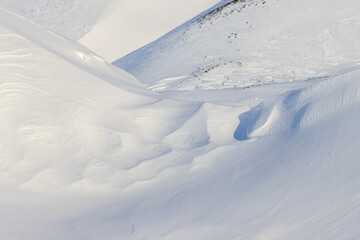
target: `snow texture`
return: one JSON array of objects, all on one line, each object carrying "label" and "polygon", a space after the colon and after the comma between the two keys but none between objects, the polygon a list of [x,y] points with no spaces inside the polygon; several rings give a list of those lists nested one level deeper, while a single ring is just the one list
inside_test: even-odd
[{"label": "snow texture", "polygon": [[[175,39],[177,32],[182,32],[184,25],[151,45],[154,52],[148,46],[126,57],[130,61],[139,61],[139,67],[149,64],[138,76],[149,76],[148,86],[160,92],[146,90],[135,77],[111,64],[78,43],[59,36],[55,33],[1,8],[0,10],[0,238],[13,240],[64,239],[89,239],[99,240],[122,239],[187,239],[228,240],[243,239],[264,240],[287,239],[301,240],[356,239],[360,236],[360,178],[358,121],[360,117],[360,69],[357,65],[358,57],[356,37],[359,31],[359,21],[356,14],[358,1],[315,1],[268,1],[264,2],[225,1],[204,13],[205,18],[220,10],[216,15],[250,3],[248,19],[274,17],[267,20],[280,23],[278,28],[293,38],[293,47],[287,47],[276,32],[272,35],[281,47],[279,51],[264,51],[262,57],[255,55],[249,61],[259,60],[264,66],[248,69],[249,78],[240,86],[251,86],[251,76],[257,75],[266,84],[247,88],[220,88],[214,79],[210,85],[189,80],[182,88],[165,80],[160,87],[156,77],[178,79],[192,72],[178,64],[186,59],[184,53],[195,56],[201,51],[211,49],[222,35],[220,31],[216,39],[210,26],[204,33],[194,21],[189,22],[200,34],[193,34],[193,43],[170,47],[165,39],[171,39],[170,43],[181,43],[181,38]],[[315,57],[325,49],[312,34],[318,26],[329,28],[334,35],[321,61]],[[262,32],[264,26],[259,22],[258,38],[248,35],[255,50],[245,50],[254,53],[261,42],[268,42],[270,31]],[[300,79],[290,77],[282,69],[286,67],[297,69],[306,60],[309,65],[302,65],[303,72]],[[282,76],[268,83],[261,74],[271,66],[275,69],[271,76]],[[305,9],[312,23],[305,25],[299,18]],[[234,27],[237,20],[223,17],[224,26]],[[225,69],[229,76],[239,69],[237,65]],[[207,33],[209,42],[200,41],[199,35]],[[166,47],[161,53],[157,52],[159,42]],[[226,57],[228,47],[218,43]],[[283,16],[285,8],[289,19]],[[319,17],[312,20],[313,12]],[[244,61],[244,69],[250,63]]]}]

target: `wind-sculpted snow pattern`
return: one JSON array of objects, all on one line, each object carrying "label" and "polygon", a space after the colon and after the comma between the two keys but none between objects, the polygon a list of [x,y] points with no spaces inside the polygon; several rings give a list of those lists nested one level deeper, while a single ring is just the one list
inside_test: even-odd
[{"label": "wind-sculpted snow pattern", "polygon": [[[206,127],[200,128],[196,126],[205,124],[202,103],[183,103],[165,99],[142,88],[133,77],[109,64],[83,47],[67,41],[50,32],[18,18],[2,10],[1,49],[1,59],[2,74],[1,89],[2,141],[3,150],[1,155],[4,166],[5,175],[22,186],[35,187],[45,180],[47,187],[69,184],[93,181],[97,178],[86,173],[93,165],[103,170],[96,171],[110,174],[107,178],[128,178],[123,172],[115,170],[130,170],[145,161],[169,154],[176,149],[198,148],[208,144],[208,137]],[[17,179],[19,169],[21,167],[22,177]],[[116,184],[122,185],[124,181],[120,181]],[[22,26],[29,26],[30,31]],[[37,33],[33,37],[32,30]]]},{"label": "wind-sculpted snow pattern", "polygon": [[360,19],[357,11],[360,7],[360,2],[355,0],[339,1],[335,0],[307,1],[287,0],[244,0],[240,1],[224,1],[152,43],[116,61],[114,64],[133,74],[150,88],[159,91],[178,89],[182,90],[201,89],[214,89],[240,87],[250,87],[268,84],[301,80],[316,77],[326,77],[356,68],[360,64],[359,23]]},{"label": "wind-sculpted snow pattern", "polygon": [[345,70],[336,76],[318,77],[305,81],[264,85],[260,87],[213,90],[153,92],[146,89],[131,75],[107,62],[81,45],[63,38],[56,34],[0,8],[0,239],[94,239],[98,240],[123,239],[230,239],[288,239],[301,240],[356,239],[360,234],[359,134],[357,130],[360,116],[360,69]]}]

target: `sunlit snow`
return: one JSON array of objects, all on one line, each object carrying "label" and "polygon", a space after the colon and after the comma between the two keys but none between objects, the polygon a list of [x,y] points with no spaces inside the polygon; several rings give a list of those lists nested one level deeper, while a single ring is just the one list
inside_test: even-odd
[{"label": "sunlit snow", "polygon": [[[360,155],[358,126],[360,117],[360,75],[359,56],[360,19],[357,12],[360,6],[357,0],[297,1],[293,0],[239,1],[223,1],[156,41],[117,61],[115,66],[77,42],[60,36],[57,29],[48,30],[50,16],[58,18],[66,15],[46,13],[36,20],[43,27],[0,7],[0,239],[92,239],[96,240],[127,239],[286,240],[300,240],[357,239],[360,235]],[[95,10],[101,1],[80,1],[42,1],[62,8],[78,3]],[[33,9],[34,5],[16,0],[17,9]],[[66,28],[77,37],[86,33],[82,29]],[[129,73],[116,66],[124,67]]]}]

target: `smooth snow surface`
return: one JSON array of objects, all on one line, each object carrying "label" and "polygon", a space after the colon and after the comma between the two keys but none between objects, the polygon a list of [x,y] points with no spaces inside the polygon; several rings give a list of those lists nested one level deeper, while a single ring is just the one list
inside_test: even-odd
[{"label": "smooth snow surface", "polygon": [[[167,62],[160,61],[160,55],[137,55],[147,47],[135,53],[141,67],[147,61],[148,76],[160,76],[160,71],[168,71],[161,86],[150,78],[148,84],[160,93],[147,90],[131,75],[107,62],[84,47],[0,8],[0,239],[108,240],[112,239],[277,240],[300,240],[357,239],[360,235],[360,155],[358,126],[360,117],[360,68],[356,67],[358,46],[355,38],[359,30],[356,1],[304,1],[298,4],[293,0],[279,1],[267,0],[261,7],[252,2],[251,9],[257,9],[251,16],[267,16],[262,14],[267,5],[276,5],[279,10],[288,6],[292,11],[286,16],[294,16],[294,29],[310,37],[295,57],[293,48],[280,48],[279,52],[252,59],[275,62],[273,73],[277,77],[287,65],[290,69],[303,61],[308,45],[315,52],[318,42],[308,30],[328,20],[327,15],[332,13],[334,22],[328,23],[333,33],[335,28],[344,35],[337,35],[321,61],[315,59],[316,54],[308,56],[309,66],[315,71],[313,76],[303,64],[305,81],[293,81],[285,76],[255,87],[217,89],[217,85],[194,84],[189,79],[187,87],[179,89],[170,79],[180,79],[188,73],[182,64],[184,53],[190,52],[192,57],[199,49],[197,43],[199,35],[194,34],[194,48],[188,49],[186,44],[177,47],[178,56],[169,47]],[[304,8],[303,3],[320,16],[305,28],[296,18]],[[209,50],[222,35],[203,42],[200,49]],[[231,76],[238,68],[230,64],[230,68],[220,68]],[[249,71],[249,79],[257,72],[262,80],[264,71]],[[261,41],[249,36],[248,40],[258,47]],[[169,38],[176,42],[174,32],[159,40]],[[340,14],[346,23],[337,25]],[[301,46],[300,41],[293,41],[295,49]],[[151,56],[159,56],[160,67]],[[224,17],[231,28],[236,24]],[[286,64],[281,56],[292,59]],[[262,39],[267,39],[269,32],[265,32]],[[159,42],[152,45],[155,52]],[[218,48],[228,49],[219,43]],[[336,60],[338,65],[329,64]]]},{"label": "smooth snow surface", "polygon": [[231,1],[227,0],[196,18],[179,27],[156,41],[130,54],[115,62],[116,65],[133,74],[152,89],[160,91],[175,89],[187,90],[196,88],[203,89],[213,89],[251,86],[308,79],[314,77],[326,77],[356,68],[360,63],[360,19],[358,11],[360,7],[360,0],[320,0],[316,1],[310,0],[253,0]]},{"label": "smooth snow surface", "polygon": [[0,0],[0,6],[6,8],[56,32],[61,35],[77,41],[78,39],[84,45],[109,61],[113,61],[145,45],[158,38],[167,32],[220,1],[218,0],[184,0],[180,1],[176,0],[140,0],[136,1],[130,0]]},{"label": "smooth snow surface", "polygon": [[31,20],[73,40],[78,40],[88,32],[89,32],[96,23],[102,11],[112,0],[0,0],[0,6],[6,8]]},{"label": "smooth snow surface", "polygon": [[82,38],[80,42],[109,61],[113,61],[153,41],[172,29],[185,22],[189,19],[210,7],[220,0],[150,0],[112,0],[105,10],[92,31]]}]

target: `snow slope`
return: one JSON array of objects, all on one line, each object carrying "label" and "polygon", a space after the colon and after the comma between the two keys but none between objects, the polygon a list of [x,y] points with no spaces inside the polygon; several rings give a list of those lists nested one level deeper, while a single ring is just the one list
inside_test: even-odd
[{"label": "snow slope", "polygon": [[156,0],[150,2],[146,0],[135,1],[129,0],[95,0],[97,1],[78,0],[0,0],[0,6],[8,9],[27,18],[32,21],[52,30],[59,34],[80,42],[109,61],[112,61],[139,48],[152,41],[179,25],[200,12],[218,2],[218,0],[185,1],[167,0]]},{"label": "snow slope", "polygon": [[[360,234],[359,206],[360,180],[358,120],[360,116],[360,68],[332,77],[242,89],[205,90],[155,93],[144,89],[134,77],[106,62],[82,46],[4,10],[0,9],[0,234],[2,239],[196,239],[256,239],[313,239],[317,240],[338,239],[356,239]],[[189,98],[205,101],[184,101],[166,98],[166,94],[178,99]]]},{"label": "snow slope", "polygon": [[313,77],[330,76],[356,68],[360,62],[360,45],[358,40],[360,36],[360,20],[358,12],[360,2],[355,0],[338,1],[334,0],[305,1],[289,0],[253,0],[239,1],[225,1],[192,20],[170,32],[156,41],[116,61],[116,65],[135,75],[141,81],[156,90],[184,89],[212,89],[250,86],[308,79]]},{"label": "snow slope", "polygon": [[[1,194],[0,207],[2,214],[0,218],[0,237],[7,239],[72,239],[87,238],[88,231],[97,231],[90,236],[99,239],[109,239],[113,231],[105,232],[107,221],[88,226],[86,221],[97,221],[98,216],[91,216],[93,211],[98,210],[116,202],[124,202],[126,206],[138,193],[145,194],[140,189],[150,183],[153,191],[165,180],[174,179],[173,173],[186,168],[194,156],[201,155],[213,149],[216,145],[210,144],[206,126],[206,114],[201,102],[181,102],[165,99],[156,94],[143,89],[136,79],[129,74],[108,63],[82,46],[58,36],[54,33],[0,8],[0,132],[0,164]],[[122,231],[113,236],[118,239],[118,234],[128,234],[128,219],[115,219],[127,226],[110,230]],[[174,184],[180,184],[182,179],[177,179]]]},{"label": "snow slope", "polygon": [[[198,136],[187,136],[188,129],[182,125],[191,118],[201,121],[202,117],[196,117],[202,103],[184,103],[163,99],[158,95],[146,90],[129,74],[102,60],[102,59],[80,45],[66,40],[53,33],[1,9],[1,54],[2,64],[1,87],[2,99],[1,105],[2,117],[1,156],[5,180],[12,180],[18,185],[39,188],[49,188],[82,181],[95,181],[101,172],[115,171],[115,175],[105,176],[112,178],[117,175],[116,170],[125,170],[133,168],[145,160],[149,160],[169,153],[178,148],[196,147],[206,143],[208,137],[205,133]],[[87,180],[82,174],[93,164],[101,169]],[[185,132],[176,132],[181,126]],[[184,134],[175,140],[177,134]],[[111,183],[121,184],[125,183],[116,181]],[[20,171],[23,178],[18,178]],[[195,132],[203,132],[201,128]],[[123,173],[116,177],[122,178]],[[73,168],[73,164],[80,166]]]},{"label": "snow slope", "polygon": [[0,0],[0,6],[8,9],[27,18],[60,34],[74,40],[78,40],[89,31],[90,31],[97,21],[103,9],[111,0],[98,0],[94,1],[82,0],[7,0]]},{"label": "snow slope", "polygon": [[176,0],[154,0],[150,1],[144,0],[139,1],[127,0],[113,0],[104,11],[94,28],[79,41],[81,43],[94,51],[109,61],[113,61],[147,44],[161,36],[175,27],[179,25],[218,2],[220,0],[184,0],[180,1]]}]

